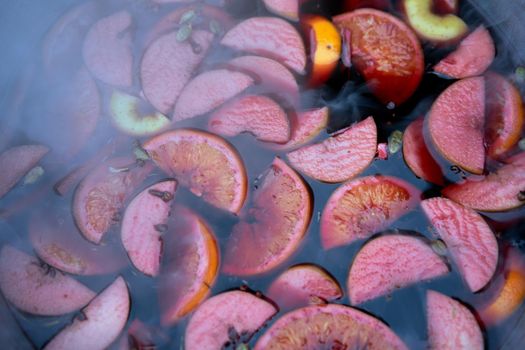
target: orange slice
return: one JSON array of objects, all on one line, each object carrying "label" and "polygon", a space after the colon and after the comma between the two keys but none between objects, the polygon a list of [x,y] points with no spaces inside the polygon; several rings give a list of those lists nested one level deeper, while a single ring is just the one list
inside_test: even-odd
[{"label": "orange slice", "polygon": [[245,201],[247,188],[247,177],[244,164],[240,156],[232,145],[220,137],[203,131],[188,129],[177,129],[157,136],[144,143],[143,147],[162,170],[176,178],[180,184],[189,188],[191,192],[218,208],[237,214]]},{"label": "orange slice", "polygon": [[248,215],[233,228],[231,239],[226,250],[223,271],[228,274],[243,275],[252,275],[266,272],[278,266],[288,258],[296,251],[306,232],[311,218],[312,210],[312,201],[309,189],[301,177],[280,159],[276,158],[253,194],[252,206],[248,211]]}]

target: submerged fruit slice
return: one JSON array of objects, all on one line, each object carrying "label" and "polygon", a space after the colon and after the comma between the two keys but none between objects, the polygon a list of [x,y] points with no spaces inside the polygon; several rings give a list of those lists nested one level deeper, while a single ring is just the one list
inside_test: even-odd
[{"label": "submerged fruit slice", "polygon": [[341,31],[349,31],[351,40],[344,45],[350,45],[349,50],[352,62],[358,71],[363,75],[371,90],[382,103],[386,104],[391,102],[398,105],[406,101],[414,92],[420,83],[424,68],[424,61],[422,49],[416,36],[403,22],[388,13],[372,9],[360,9],[333,17],[333,21]]},{"label": "submerged fruit slice", "polygon": [[326,301],[333,301],[343,297],[343,292],[337,281],[329,273],[321,267],[313,264],[300,264],[289,268],[275,279],[269,287],[267,296],[279,305],[281,308],[292,309],[297,307],[306,306],[317,298]]},{"label": "submerged fruit slice", "polygon": [[228,345],[233,346],[241,345],[236,342],[247,342],[269,319],[275,315],[278,311],[272,304],[247,292],[239,291],[229,291],[217,295],[204,302],[196,311],[191,318],[186,329],[185,338],[185,349],[221,349],[227,347]]},{"label": "submerged fruit slice", "polygon": [[323,108],[309,110],[293,114],[290,119],[291,127],[291,136],[289,141],[283,144],[276,145],[272,145],[271,148],[281,151],[291,150],[303,146],[318,136],[327,126],[329,119],[329,111],[328,107],[321,107]]},{"label": "submerged fruit slice", "polygon": [[427,243],[420,238],[396,234],[392,234],[376,238],[365,244],[355,257],[349,272],[348,283],[349,296],[352,304],[356,305],[388,294],[396,290],[418,282],[435,278],[447,274],[450,270],[445,263],[432,249]]},{"label": "submerged fruit slice", "polygon": [[517,88],[509,81],[497,73],[489,72],[485,75],[486,83],[486,113],[487,117],[485,138],[488,145],[487,153],[489,157],[496,158],[504,156],[520,139],[524,124],[524,116],[523,101]]},{"label": "submerged fruit slice", "polygon": [[22,146],[16,146],[5,151],[0,154],[0,169],[2,169],[2,176],[0,180],[0,198],[10,191],[22,177],[36,165],[49,151],[48,147],[41,145],[24,145]]},{"label": "submerged fruit slice", "polygon": [[153,276],[157,275],[159,270],[162,251],[162,236],[170,211],[170,203],[174,196],[177,184],[175,180],[169,180],[160,182],[148,187],[136,196],[130,203],[126,209],[122,222],[121,229],[121,235],[122,243],[132,263],[138,270],[147,275]]},{"label": "submerged fruit slice", "polygon": [[484,26],[480,26],[465,38],[461,42],[458,48],[443,59],[434,67],[434,71],[452,78],[459,79],[475,76],[483,74],[493,61],[495,54],[495,48],[494,43],[488,31]]},{"label": "submerged fruit slice", "polygon": [[[211,44],[213,37],[211,33],[201,30],[192,31],[192,44],[187,40],[182,42],[177,40],[178,30],[164,35],[152,42],[145,52],[142,60],[140,69],[142,88],[146,97],[154,107],[163,113],[167,114],[172,110],[179,95],[192,76],[193,72],[205,56]],[[200,50],[194,49],[195,44],[199,46]]]},{"label": "submerged fruit slice", "polygon": [[157,136],[147,141],[143,146],[158,166],[167,173],[175,177],[183,186],[187,186],[196,196],[202,196],[205,201],[217,207],[237,214],[243,206],[247,190],[247,177],[244,164],[234,147],[225,140],[215,135],[202,131],[187,129],[178,129]]},{"label": "submerged fruit slice", "polygon": [[333,192],[326,205],[321,216],[320,229],[321,241],[324,248],[328,249],[352,243],[357,240],[365,239],[386,228],[392,223],[411,210],[417,205],[421,196],[421,192],[405,181],[393,177],[376,175],[357,179],[342,185]]},{"label": "submerged fruit slice", "polygon": [[291,72],[284,66],[280,63],[269,58],[256,56],[241,56],[233,59],[228,62],[227,65],[232,68],[247,72],[256,76],[263,88],[263,92],[276,93],[283,97],[292,106],[297,106],[299,103],[299,87],[295,78]]},{"label": "submerged fruit slice", "polygon": [[266,272],[278,266],[292,255],[298,248],[307,230],[312,214],[312,199],[308,187],[299,175],[278,158],[275,158],[270,168],[264,175],[253,194],[252,206],[243,220],[234,226],[226,251],[225,261],[223,267],[223,273],[239,275],[252,275]]},{"label": "submerged fruit slice", "polygon": [[408,349],[399,337],[386,325],[376,318],[358,310],[347,306],[333,304],[321,306],[310,306],[292,311],[284,315],[273,324],[257,342],[254,350],[306,350],[329,349],[357,349],[380,350],[389,349],[393,350]]},{"label": "submerged fruit slice", "polygon": [[252,17],[241,22],[227,32],[220,43],[231,48],[273,58],[284,64],[299,74],[305,74],[306,57],[304,45],[301,37],[294,27],[289,23],[279,18],[269,17]]},{"label": "submerged fruit slice", "polygon": [[118,129],[130,135],[139,136],[151,135],[161,131],[170,125],[170,120],[161,113],[155,112],[145,115],[141,115],[139,106],[141,102],[140,98],[117,91],[114,91],[111,97],[110,106],[110,110],[113,122]]},{"label": "submerged fruit slice", "polygon": [[201,74],[196,77],[187,84],[182,91],[176,103],[173,118],[174,121],[178,121],[191,118],[205,114],[218,107],[228,100],[241,93],[248,88],[254,83],[253,79],[247,75],[240,72],[229,71],[225,69],[209,70]]},{"label": "submerged fruit slice", "polygon": [[416,176],[433,183],[442,186],[444,182],[443,174],[439,165],[434,159],[426,146],[423,135],[423,126],[424,122],[422,118],[418,118],[411,123],[406,129],[403,135],[403,155],[406,163]]},{"label": "submerged fruit slice", "polygon": [[83,47],[83,55],[86,66],[95,77],[108,84],[118,86],[127,87],[132,85],[133,54],[132,51],[132,40],[129,30],[133,23],[133,19],[130,13],[126,11],[121,11],[101,19],[91,27],[86,36]]},{"label": "submerged fruit slice", "polygon": [[81,283],[69,276],[65,275],[42,263],[37,259],[22,252],[6,244],[0,251],[0,288],[6,299],[19,309],[32,314],[51,316],[66,314],[79,309],[85,305],[94,297],[95,293]]},{"label": "submerged fruit slice", "polygon": [[103,349],[109,346],[118,336],[123,329],[127,321],[130,308],[130,297],[126,283],[122,277],[118,277],[114,282],[105,289],[84,308],[81,312],[82,316],[75,318],[72,323],[59,332],[45,347],[46,350],[61,349],[84,349],[88,350],[97,349]]},{"label": "submerged fruit slice", "polygon": [[121,247],[108,244],[95,247],[84,239],[82,238],[70,217],[70,211],[66,210],[63,214],[54,212],[50,216],[48,211],[40,212],[32,218],[29,224],[29,238],[34,249],[39,258],[51,266],[67,273],[82,275],[101,275],[113,273],[124,267],[128,264],[125,254],[122,253]]},{"label": "submerged fruit slice", "polygon": [[427,293],[427,307],[428,338],[430,349],[447,349],[480,350],[484,349],[483,338],[480,328],[474,316],[468,309],[459,302],[440,293],[429,290]]},{"label": "submerged fruit slice", "polygon": [[126,158],[115,158],[103,164],[91,171],[78,187],[75,193],[73,201],[73,213],[78,227],[86,239],[98,245],[105,234],[116,220],[116,216],[128,197],[138,184],[142,182],[151,171],[152,167],[150,163],[146,163],[145,167],[138,167],[132,159]]},{"label": "submerged fruit slice", "polygon": [[308,84],[311,87],[318,87],[328,80],[338,63],[341,55],[341,36],[338,30],[332,22],[326,18],[316,15],[304,15],[301,20],[301,24],[305,37],[309,39],[308,46],[310,50],[310,58],[312,63],[310,76]]},{"label": "submerged fruit slice", "polygon": [[[461,183],[449,185],[442,191],[443,195],[467,207],[481,211],[505,211],[522,206],[525,202],[523,194],[525,187],[525,161],[521,161],[519,159],[503,166],[496,171],[482,178],[469,178]],[[520,154],[525,157],[525,152]]]},{"label": "submerged fruit slice", "polygon": [[491,326],[499,323],[506,319],[522,306],[525,296],[525,262],[523,259],[522,253],[514,249],[510,250],[506,259],[504,270],[504,281],[503,285],[497,294],[486,304],[480,308],[480,315],[483,321],[486,325]]},{"label": "submerged fruit slice", "polygon": [[377,129],[373,117],[368,118],[343,130],[323,141],[317,144],[306,146],[291,152],[287,155],[290,162],[293,167],[308,176],[320,181],[332,183],[342,182],[351,179],[363,171],[371,162],[375,156],[377,145]]},{"label": "submerged fruit slice", "polygon": [[484,168],[485,156],[484,138],[485,92],[484,77],[476,77],[461,80],[453,84],[440,94],[433,104],[427,118],[430,139],[441,155],[450,162],[474,174],[481,174]]},{"label": "submerged fruit slice", "polygon": [[162,310],[161,321],[162,325],[171,325],[195,309],[209,294],[218,273],[219,265],[219,251],[215,236],[203,219],[188,209],[177,205],[174,209],[174,219],[168,221],[167,230],[163,237],[164,256],[163,265],[159,279],[159,301]]},{"label": "submerged fruit slice", "polygon": [[264,4],[269,11],[275,14],[296,22],[299,18],[299,0],[263,0]]},{"label": "submerged fruit slice", "polygon": [[445,0],[403,0],[403,7],[408,23],[421,38],[438,43],[444,43],[459,40],[468,30],[467,24],[459,17],[451,13],[441,16],[432,12],[433,6],[439,2],[444,4]]},{"label": "submerged fruit slice", "polygon": [[225,105],[211,115],[208,124],[209,130],[223,136],[235,136],[241,133],[246,132],[253,134],[258,140],[267,142],[282,143],[287,142],[290,138],[290,124],[286,113],[275,101],[270,98],[263,96],[249,95],[240,98]]},{"label": "submerged fruit slice", "polygon": [[491,279],[495,272],[498,260],[498,244],[492,230],[479,214],[472,210],[457,204],[446,198],[433,198],[422,201],[421,205],[425,213],[440,237],[446,244],[462,276],[472,292],[476,292],[483,288]]}]

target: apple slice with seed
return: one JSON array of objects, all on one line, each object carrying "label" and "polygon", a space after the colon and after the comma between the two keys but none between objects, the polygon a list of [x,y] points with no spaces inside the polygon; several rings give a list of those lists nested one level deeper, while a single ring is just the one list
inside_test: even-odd
[{"label": "apple slice with seed", "polygon": [[348,291],[351,302],[355,305],[389,294],[397,289],[406,287],[415,283],[436,278],[446,274],[450,271],[447,265],[422,238],[397,234],[391,234],[378,237],[365,244],[356,255],[349,272],[348,281]]},{"label": "apple slice with seed", "polygon": [[478,174],[483,172],[485,160],[484,131],[485,117],[485,82],[483,77],[475,77],[461,80],[451,85],[435,100],[427,117],[429,140],[439,153],[451,163],[456,165],[471,173]]},{"label": "apple slice with seed", "polygon": [[202,73],[189,82],[182,91],[176,103],[173,118],[174,122],[191,118],[205,114],[220,106],[225,102],[240,94],[249,87],[254,84],[254,80],[249,76],[241,72],[229,71],[225,69],[212,70]]},{"label": "apple slice with seed", "polygon": [[81,236],[71,219],[69,210],[63,212],[53,212],[51,216],[48,212],[39,212],[32,217],[29,224],[29,238],[34,249],[39,258],[51,266],[57,269],[68,273],[80,275],[101,275],[113,273],[123,268],[127,265],[127,259],[119,247],[111,244],[96,246],[92,245]]},{"label": "apple slice with seed", "polygon": [[[156,109],[165,114],[170,113],[174,107],[175,103],[197,67],[206,55],[209,49],[213,39],[213,35],[207,31],[199,30],[192,31],[191,38],[193,44],[188,40],[182,42],[177,40],[178,32],[176,31],[166,34],[153,41],[146,50],[142,59],[140,70],[140,74],[143,92],[147,99]],[[198,45],[199,50],[195,49]]]},{"label": "apple slice with seed", "polygon": [[125,202],[128,197],[135,189],[149,174],[152,170],[152,164],[149,162],[142,167],[138,166],[133,159],[127,158],[114,158],[102,164],[90,172],[79,185],[75,192],[73,200],[73,212],[76,224],[86,239],[96,244],[100,243],[103,237],[113,224],[118,221],[117,217]]},{"label": "apple slice with seed", "polygon": [[168,127],[171,122],[166,116],[158,112],[153,112],[149,114],[141,115],[140,108],[141,100],[134,96],[117,91],[114,91],[111,97],[110,104],[110,110],[113,124],[121,131],[132,136],[144,136],[154,134],[160,132]]},{"label": "apple slice with seed", "polygon": [[220,135],[231,137],[245,132],[253,134],[258,140],[266,142],[284,143],[290,140],[290,125],[287,114],[275,101],[268,97],[255,95],[248,95],[242,97],[227,104],[214,112],[210,117],[208,124],[209,130]]},{"label": "apple slice with seed", "polygon": [[92,26],[86,35],[83,46],[83,55],[86,66],[95,77],[107,84],[124,87],[132,86],[133,64],[132,41],[131,34],[128,32],[133,24],[133,19],[130,13],[126,11],[121,11],[101,19]]},{"label": "apple slice with seed", "polygon": [[403,0],[402,5],[408,23],[421,38],[438,43],[447,43],[457,41],[467,33],[468,27],[466,23],[459,17],[451,13],[446,14],[442,16],[432,12],[433,4],[439,2],[444,3],[446,0]]},{"label": "apple slice with seed", "polygon": [[118,277],[98,295],[82,310],[80,315],[75,318],[72,323],[63,329],[49,341],[44,348],[45,350],[64,349],[77,349],[82,350],[103,349],[109,346],[118,336],[124,328],[128,318],[130,309],[130,297],[127,285],[122,277]]},{"label": "apple slice with seed", "polygon": [[159,277],[159,301],[162,310],[161,323],[166,326],[171,325],[194,310],[209,294],[219,270],[219,249],[214,234],[202,218],[188,209],[181,206],[175,206],[173,210],[175,217],[167,222],[167,230],[163,237],[163,245],[164,251],[163,264]]},{"label": "apple slice with seed", "polygon": [[268,349],[279,350],[306,350],[329,349],[358,349],[381,350],[385,349],[398,350],[408,349],[401,339],[385,324],[375,317],[353,308],[342,305],[331,304],[327,305],[303,307],[285,314],[274,323],[259,339],[255,346],[254,350],[264,350]]},{"label": "apple slice with seed", "polygon": [[452,200],[474,210],[492,212],[504,211],[520,207],[525,203],[525,151],[518,155],[520,156],[510,160],[510,164],[506,164],[494,172],[482,178],[478,178],[471,177],[459,183],[450,185],[443,189],[442,194]]},{"label": "apple slice with seed", "polygon": [[3,171],[2,177],[0,181],[0,198],[7,194],[26,173],[36,166],[39,161],[50,151],[48,147],[41,145],[23,145],[13,147],[5,151],[0,154],[0,167]]},{"label": "apple slice with seed", "polygon": [[498,260],[498,244],[493,232],[480,215],[471,209],[466,208],[448,199],[436,197],[422,201],[421,205],[425,213],[440,237],[446,244],[463,278],[472,292],[476,292],[482,289],[491,279],[495,272]]},{"label": "apple slice with seed", "polygon": [[175,180],[166,180],[150,186],[137,195],[128,205],[124,214],[121,227],[121,235],[122,243],[131,261],[136,268],[143,273],[150,276],[154,276],[158,274],[162,250],[162,235],[167,229],[166,223],[170,212],[170,204],[174,197],[177,184]]},{"label": "apple slice with seed", "polygon": [[43,263],[37,259],[10,246],[6,245],[0,250],[0,288],[6,299],[19,309],[32,314],[50,316],[56,316],[72,312],[79,309],[85,305],[95,296],[94,292],[76,280],[62,273]]},{"label": "apple slice with seed", "polygon": [[423,133],[423,118],[418,118],[411,123],[406,129],[403,135],[403,156],[405,161],[408,166],[416,176],[421,178],[426,181],[442,186],[444,185],[444,181],[443,174],[439,165],[434,159],[428,149],[425,143]]},{"label": "apple slice with seed", "polygon": [[226,251],[223,267],[223,272],[236,275],[252,275],[259,274],[269,271],[278,266],[291,256],[297,250],[305,235],[312,215],[312,200],[309,188],[300,176],[279,158],[275,158],[269,170],[266,171],[253,194],[252,205],[239,223],[234,226]]},{"label": "apple slice with seed", "polygon": [[372,161],[375,155],[377,146],[377,129],[373,117],[368,118],[343,130],[340,131],[322,142],[312,145],[305,146],[289,153],[287,156],[292,166],[299,171],[304,174],[319,181],[331,183],[343,182],[354,177],[363,171]]},{"label": "apple slice with seed", "polygon": [[284,66],[280,63],[269,58],[251,55],[237,57],[227,62],[227,66],[235,70],[239,70],[244,71],[252,75],[256,76],[263,92],[272,93],[276,93],[283,97],[291,106],[297,106],[299,103],[299,87],[295,78],[291,72]]},{"label": "apple slice with seed", "polygon": [[488,145],[487,153],[489,157],[496,158],[503,158],[520,139],[525,121],[523,102],[519,91],[511,82],[499,74],[493,72],[489,72],[485,75],[486,87],[486,113],[487,117],[485,138]]},{"label": "apple slice with seed", "polygon": [[451,78],[459,79],[476,76],[483,74],[492,62],[495,56],[495,46],[490,34],[484,26],[480,26],[461,41],[458,48],[443,59],[434,67],[434,71]]},{"label": "apple slice with seed", "polygon": [[301,37],[295,28],[289,23],[282,19],[273,17],[252,17],[241,22],[227,32],[222,39],[221,44],[236,50],[248,52],[276,59],[299,74],[305,74],[306,58],[305,48]]},{"label": "apple slice with seed", "polygon": [[376,175],[354,180],[346,183],[335,190],[329,199],[322,213],[320,227],[321,243],[326,250],[351,243],[369,237],[373,234],[386,228],[397,219],[416,207],[421,196],[421,192],[405,181],[393,177]]},{"label": "apple slice with seed", "polygon": [[327,302],[330,302],[339,299],[343,296],[343,292],[339,284],[333,276],[321,267],[313,264],[299,264],[289,268],[277,277],[269,287],[267,296],[279,305],[281,308],[290,309],[308,305],[317,298]]},{"label": "apple slice with seed", "polygon": [[429,290],[427,293],[427,300],[426,307],[427,311],[428,339],[430,345],[430,349],[451,349],[480,350],[484,349],[483,335],[474,315],[470,311],[470,310],[459,302],[440,293]]},{"label": "apple slice with seed", "polygon": [[256,332],[263,327],[265,323],[273,317],[278,311],[271,303],[248,292],[234,290],[218,294],[204,302],[196,311],[192,316],[186,328],[185,339],[185,349],[222,349],[231,346],[235,349],[243,343],[247,343]]},{"label": "apple slice with seed", "polygon": [[247,189],[247,178],[245,166],[240,156],[234,147],[221,137],[202,131],[190,129],[177,129],[159,135],[145,142],[143,146],[154,161],[163,171],[176,178],[180,184],[189,188],[191,192],[198,196],[202,196],[204,200],[218,208],[237,214],[241,209],[245,201]]}]

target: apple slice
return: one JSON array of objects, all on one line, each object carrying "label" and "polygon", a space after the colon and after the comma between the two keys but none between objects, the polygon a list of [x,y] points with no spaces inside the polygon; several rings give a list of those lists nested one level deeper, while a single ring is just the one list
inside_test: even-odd
[{"label": "apple slice", "polygon": [[128,262],[120,247],[110,244],[95,247],[83,238],[80,234],[72,221],[70,212],[68,207],[68,210],[57,212],[42,211],[34,215],[29,222],[29,238],[35,252],[42,261],[55,268],[68,273],[82,275],[101,275],[113,273],[127,266]]},{"label": "apple slice", "polygon": [[6,299],[19,309],[32,314],[50,316],[56,316],[72,312],[79,309],[85,305],[95,296],[94,292],[76,280],[42,263],[37,259],[22,252],[6,244],[0,251],[0,288]]},{"label": "apple slice", "polygon": [[390,234],[373,239],[364,245],[355,257],[349,272],[348,281],[348,289],[351,302],[355,305],[389,294],[396,290],[422,281],[436,278],[449,273],[449,268],[439,255],[435,254],[430,246],[422,238],[397,234]]},{"label": "apple slice", "polygon": [[128,205],[124,214],[121,227],[121,235],[122,243],[131,261],[136,268],[143,273],[150,276],[154,276],[158,274],[162,250],[162,238],[170,212],[170,203],[174,197],[177,184],[175,180],[166,180],[150,186],[137,195]]},{"label": "apple slice", "polygon": [[403,155],[405,162],[415,175],[426,181],[442,186],[444,185],[444,181],[443,174],[439,165],[434,159],[428,149],[425,143],[423,133],[423,126],[424,122],[423,118],[418,118],[408,125],[403,135]]},{"label": "apple slice", "polygon": [[440,293],[429,290],[427,293],[427,301],[426,305],[427,313],[428,335],[428,341],[431,349],[445,349],[484,350],[484,345],[483,336],[479,325],[470,310],[459,302]]},{"label": "apple slice", "polygon": [[309,305],[316,298],[329,302],[339,299],[343,296],[343,292],[337,280],[321,267],[313,264],[299,264],[289,268],[281,274],[273,281],[268,290],[268,297],[277,303],[281,308],[290,309]]},{"label": "apple slice", "polygon": [[484,131],[485,115],[485,83],[483,77],[475,77],[461,80],[451,85],[435,100],[427,117],[427,121],[430,140],[440,154],[450,162],[474,174],[481,174],[484,168],[485,158]]},{"label": "apple slice", "polygon": [[253,335],[269,320],[278,312],[275,306],[263,299],[243,291],[228,291],[217,295],[204,302],[196,311],[192,316],[186,328],[185,339],[185,349],[222,349],[231,346],[235,349],[239,349],[240,343],[248,342]]},{"label": "apple slice", "polygon": [[408,348],[398,336],[385,324],[378,319],[366,313],[344,305],[329,304],[329,305],[303,307],[285,314],[274,323],[259,339],[255,346],[254,350],[264,350],[268,349],[279,350],[358,349],[380,350],[384,349],[397,350],[407,350]]},{"label": "apple slice", "polygon": [[523,101],[517,88],[508,80],[496,73],[492,72],[488,72],[485,76],[486,86],[486,113],[487,117],[485,138],[488,145],[487,153],[489,157],[496,158],[501,158],[505,156],[519,140],[523,131],[524,121],[525,117],[524,114]]},{"label": "apple slice", "polygon": [[263,92],[276,93],[283,97],[292,106],[297,106],[299,103],[299,87],[295,78],[291,72],[284,66],[280,63],[269,58],[256,56],[240,56],[231,60],[226,64],[231,68],[243,71],[256,76],[258,80]]},{"label": "apple slice", "polygon": [[237,214],[241,209],[245,201],[247,189],[247,178],[245,166],[240,156],[235,148],[223,138],[206,132],[190,129],[179,129],[161,134],[145,142],[143,146],[158,166],[165,172],[175,177],[180,184],[189,188],[191,192],[218,208]]},{"label": "apple slice", "polygon": [[284,143],[290,140],[290,125],[287,114],[275,101],[266,96],[248,95],[242,97],[227,104],[217,110],[210,116],[208,124],[208,129],[213,132],[223,136],[231,137],[245,132],[253,134],[258,140],[266,142]]},{"label": "apple slice", "polygon": [[225,273],[245,276],[259,274],[272,270],[284,262],[297,250],[305,235],[311,219],[312,211],[312,199],[308,186],[298,174],[279,158],[275,158],[269,170],[265,172],[253,193],[252,206],[239,223],[234,226],[226,251],[223,267]]},{"label": "apple slice", "polygon": [[351,40],[345,40],[343,51],[350,53],[351,62],[367,82],[369,88],[384,105],[391,103],[399,105],[411,97],[419,85],[422,78],[424,67],[424,58],[422,49],[418,39],[411,29],[399,19],[388,13],[368,8],[363,8],[336,16],[332,19],[342,33],[343,38],[348,38]]},{"label": "apple slice", "polygon": [[327,139],[319,143],[302,147],[287,154],[288,159],[293,167],[308,176],[322,182],[335,183],[346,181],[356,176],[364,170],[372,161],[375,155],[377,146],[377,128],[375,123],[373,117],[369,117],[362,121],[336,133]]},{"label": "apple slice", "polygon": [[13,147],[5,151],[0,154],[0,169],[2,169],[2,176],[0,182],[0,198],[10,191],[23,176],[34,167],[35,167],[40,160],[50,151],[48,147],[41,145],[24,145]]},{"label": "apple slice", "polygon": [[123,87],[128,87],[132,85],[133,75],[133,64],[132,39],[129,31],[133,23],[133,19],[130,13],[126,11],[121,11],[101,19],[92,26],[88,32],[84,41],[83,50],[84,61],[87,67],[96,78],[108,84]]},{"label": "apple slice", "polygon": [[144,136],[157,133],[167,128],[171,122],[166,116],[158,112],[152,112],[151,114],[141,115],[140,110],[141,99],[115,90],[111,96],[110,105],[110,111],[113,123],[120,131],[133,136]]},{"label": "apple slice", "polygon": [[81,316],[74,319],[72,323],[64,328],[48,342],[44,348],[45,350],[64,349],[73,349],[84,350],[103,349],[109,346],[118,336],[124,328],[128,318],[130,309],[130,298],[128,288],[125,281],[122,277],[117,277],[114,282],[105,289],[88,304],[81,312]]},{"label": "apple slice", "polygon": [[163,265],[159,278],[159,303],[162,309],[161,318],[162,325],[166,326],[171,325],[194,310],[209,294],[219,271],[219,249],[213,232],[202,218],[188,209],[177,205],[174,209],[174,219],[167,221],[167,232],[163,237],[163,246],[165,251],[163,259]]},{"label": "apple slice", "polygon": [[305,74],[306,56],[304,45],[301,37],[297,31],[291,24],[280,18],[268,17],[252,17],[241,22],[227,32],[222,39],[221,44],[236,50],[249,52],[273,58],[287,66],[299,74]]},{"label": "apple slice", "polygon": [[231,71],[224,69],[212,70],[202,73],[189,82],[182,91],[176,103],[173,118],[174,122],[195,117],[209,112],[241,93],[255,83],[254,80],[249,76],[240,72]]},{"label": "apple slice", "polygon": [[319,87],[327,81],[337,66],[341,55],[342,49],[341,35],[338,30],[332,22],[326,18],[316,15],[303,15],[301,21],[301,26],[305,37],[309,39],[308,43],[308,47],[310,51],[310,58],[312,62],[310,76],[308,82],[309,87]]},{"label": "apple slice", "polygon": [[476,76],[483,74],[493,61],[495,56],[495,46],[490,34],[484,26],[480,26],[462,40],[458,48],[443,59],[434,67],[434,71],[451,78],[459,79]]},{"label": "apple slice", "polygon": [[279,16],[283,17],[292,21],[299,21],[299,0],[263,0],[265,6],[267,10]]},{"label": "apple slice", "polygon": [[329,249],[347,244],[370,237],[371,235],[384,229],[405,214],[416,207],[421,196],[421,192],[405,181],[393,177],[376,175],[357,179],[344,184],[334,191],[326,204],[321,217],[320,228],[321,242],[324,249]]},{"label": "apple slice", "polygon": [[421,205],[424,212],[441,238],[447,246],[453,259],[456,264],[461,275],[472,292],[476,292],[482,289],[491,279],[495,273],[498,260],[498,244],[493,232],[488,225],[479,214],[472,210],[455,203],[449,199],[436,197],[422,201]]},{"label": "apple slice", "polygon": [[142,59],[140,71],[141,82],[144,94],[150,103],[157,109],[163,113],[167,114],[172,110],[183,89],[190,79],[194,71],[206,55],[209,49],[213,39],[213,34],[207,31],[200,30],[196,30],[191,32],[191,40],[181,41],[178,40],[178,30],[164,35],[152,42],[146,50]]},{"label": "apple slice", "polygon": [[475,210],[493,212],[504,211],[520,207],[525,203],[523,192],[525,187],[525,152],[521,152],[521,159],[518,157],[508,164],[504,165],[496,171],[482,178],[468,178],[464,181],[457,184],[452,184],[443,189],[442,194],[456,202]]},{"label": "apple slice", "polygon": [[433,0],[403,0],[402,4],[408,23],[421,38],[438,43],[444,43],[456,41],[462,38],[468,32],[468,26],[461,18],[451,13],[441,16],[432,12]]},{"label": "apple slice", "polygon": [[86,239],[96,244],[100,243],[103,237],[113,224],[117,221],[115,217],[122,208],[126,200],[135,189],[148,175],[152,170],[152,164],[149,162],[142,167],[137,166],[134,160],[127,158],[114,158],[102,164],[90,172],[79,185],[75,192],[73,200],[73,212],[76,224]]}]

